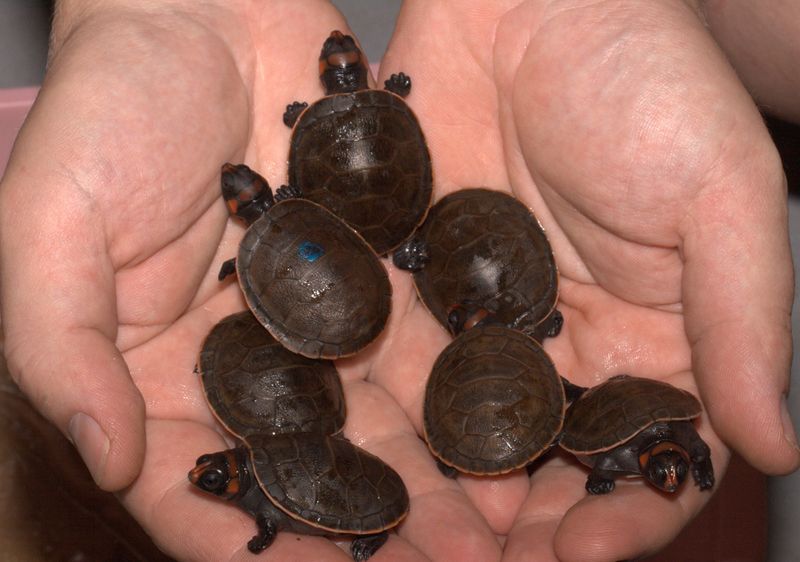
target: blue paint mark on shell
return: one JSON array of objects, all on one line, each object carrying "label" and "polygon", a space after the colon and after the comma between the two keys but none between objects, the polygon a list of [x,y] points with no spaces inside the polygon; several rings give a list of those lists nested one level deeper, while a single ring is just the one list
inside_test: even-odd
[{"label": "blue paint mark on shell", "polygon": [[324,249],[319,245],[305,240],[298,248],[298,255],[305,260],[309,262],[314,262],[325,253]]}]

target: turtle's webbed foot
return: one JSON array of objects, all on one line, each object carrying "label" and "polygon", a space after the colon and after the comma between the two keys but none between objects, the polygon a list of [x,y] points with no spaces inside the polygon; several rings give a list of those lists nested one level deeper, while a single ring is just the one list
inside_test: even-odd
[{"label": "turtle's webbed foot", "polygon": [[377,550],[385,544],[388,539],[388,534],[386,531],[372,535],[362,536],[354,539],[351,545],[351,552],[353,557],[356,562],[360,562],[368,560]]},{"label": "turtle's webbed foot", "polygon": [[303,195],[301,188],[297,186],[283,185],[277,189],[275,193],[275,201],[281,201],[289,199],[301,198]]},{"label": "turtle's webbed foot", "polygon": [[607,494],[614,490],[615,486],[615,483],[613,479],[608,479],[597,475],[591,472],[587,479],[586,485],[585,487],[588,493],[594,495],[600,495]]},{"label": "turtle's webbed foot", "polygon": [[283,115],[283,120],[284,124],[288,127],[293,127],[301,113],[308,107],[308,103],[296,101],[286,106],[286,110]]},{"label": "turtle's webbed foot", "polygon": [[384,83],[385,89],[402,97],[406,97],[410,93],[411,87],[411,80],[409,76],[402,72],[396,74],[392,74]]},{"label": "turtle's webbed foot", "polygon": [[707,457],[698,461],[693,461],[691,470],[693,478],[701,490],[708,490],[712,488],[715,482],[714,472],[710,457]]},{"label": "turtle's webbed foot", "polygon": [[218,274],[218,280],[222,281],[231,275],[236,273],[236,258],[232,258],[223,262],[223,263]]},{"label": "turtle's webbed foot", "polygon": [[559,335],[562,329],[564,322],[563,315],[558,309],[554,309],[551,314],[536,326],[535,327],[531,336],[540,343],[547,337],[555,337]]},{"label": "turtle's webbed foot", "polygon": [[256,521],[260,532],[252,538],[247,544],[248,549],[255,554],[261,552],[271,545],[277,534],[277,527],[273,521],[263,514],[258,514]]},{"label": "turtle's webbed foot", "polygon": [[423,269],[430,259],[428,244],[422,240],[416,238],[412,238],[397,248],[393,255],[393,263],[398,268],[413,272]]}]

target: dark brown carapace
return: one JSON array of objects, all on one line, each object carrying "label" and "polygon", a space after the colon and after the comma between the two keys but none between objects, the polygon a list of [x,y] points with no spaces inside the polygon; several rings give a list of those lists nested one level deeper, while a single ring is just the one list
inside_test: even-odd
[{"label": "dark brown carapace", "polygon": [[368,72],[366,60],[352,36],[342,34],[339,30],[334,30],[324,44],[321,51],[319,60],[320,72],[320,77],[327,95],[342,93],[349,93],[368,88],[367,76]]},{"label": "dark brown carapace", "polygon": [[221,184],[223,197],[230,213],[243,219],[249,226],[275,203],[272,191],[267,181],[260,175],[244,164],[235,165],[227,163],[222,166],[221,173]]}]

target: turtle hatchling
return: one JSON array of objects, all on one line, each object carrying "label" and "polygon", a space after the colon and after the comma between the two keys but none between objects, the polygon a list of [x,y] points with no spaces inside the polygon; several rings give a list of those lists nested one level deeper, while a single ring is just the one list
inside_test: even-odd
[{"label": "turtle hatchling", "polygon": [[248,543],[248,549],[254,553],[262,552],[272,543],[279,531],[328,536],[354,536],[351,551],[356,561],[366,560],[387,541],[387,530],[396,526],[407,514],[409,503],[407,491],[399,475],[381,460],[340,437],[311,433],[291,433],[275,435],[249,435],[242,446],[224,451],[202,455],[188,475],[190,482],[204,491],[237,503],[241,508],[255,517],[258,532]]},{"label": "turtle hatchling", "polygon": [[395,251],[393,259],[396,266],[413,272],[414,281],[421,300],[437,320],[454,335],[484,322],[498,323],[521,331],[539,340],[558,335],[564,319],[556,308],[558,296],[558,272],[550,245],[544,231],[530,210],[509,194],[483,188],[471,188],[454,192],[444,197],[432,207],[425,221],[412,238]]},{"label": "turtle hatchling", "polygon": [[222,193],[231,214],[245,220],[248,228],[240,244],[237,257],[224,263],[220,272],[220,279],[235,272],[249,308],[277,340],[290,351],[311,358],[333,359],[355,354],[375,339],[384,328],[391,309],[391,287],[386,270],[375,253],[359,234],[321,205],[297,197],[297,191],[281,188],[274,197],[265,179],[243,164],[237,165],[225,164],[222,169]]},{"label": "turtle hatchling", "polygon": [[592,469],[585,484],[589,494],[603,494],[611,492],[615,486],[615,478],[622,476],[641,476],[656,488],[666,492],[676,492],[690,471],[701,491],[711,489],[715,482],[709,447],[699,436],[692,421],[702,413],[702,407],[699,401],[690,393],[663,382],[626,375],[617,375],[585,392],[568,410],[560,445]]},{"label": "turtle hatchling", "polygon": [[206,338],[201,352],[199,365],[202,385],[211,410],[220,422],[233,434],[241,439],[252,434],[270,434],[312,432],[331,435],[340,433],[345,421],[345,403],[340,377],[331,361],[307,358],[287,350],[269,334],[250,311],[246,310],[229,316],[217,323]]},{"label": "turtle hatchling", "polygon": [[394,74],[385,83],[385,90],[370,89],[367,82],[368,70],[365,58],[351,36],[333,31],[322,47],[319,60],[320,76],[326,96],[310,105],[296,101],[288,106],[282,120],[293,129],[290,147],[288,173],[289,185],[302,191],[304,197],[323,206],[344,220],[360,233],[379,255],[384,255],[405,240],[423,220],[431,202],[432,178],[430,157],[418,120],[403,99],[411,90],[411,79],[403,73]]}]

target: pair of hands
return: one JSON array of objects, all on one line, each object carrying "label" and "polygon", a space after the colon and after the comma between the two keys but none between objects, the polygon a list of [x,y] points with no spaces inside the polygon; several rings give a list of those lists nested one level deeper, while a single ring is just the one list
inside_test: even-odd
[{"label": "pair of hands", "polygon": [[[490,2],[407,0],[376,82],[401,69],[415,80],[408,102],[419,118],[433,157],[436,198],[461,187],[482,186],[509,190],[535,212],[549,233],[561,274],[562,335],[544,344],[562,374],[585,387],[622,372],[666,380],[702,396],[707,412],[700,425],[719,476],[725,472],[731,446],[768,474],[792,471],[800,457],[781,398],[787,390],[791,343],[792,266],[787,234],[785,190],[780,163],[754,104],[691,5],[679,0],[600,2],[540,0]],[[238,287],[215,280],[221,262],[234,255],[243,229],[229,219],[219,193],[219,166],[226,161],[249,163],[277,186],[284,180],[290,132],[280,121],[285,104],[295,100],[315,101],[323,94],[315,72],[319,48],[332,29],[348,30],[340,14],[324,1],[150,2],[66,0],[57,5],[50,66],[40,94],[16,143],[0,192],[0,255],[5,351],[11,372],[35,405],[74,440],[99,486],[116,492],[161,548],[178,559],[219,560],[248,556],[245,545],[256,529],[251,517],[192,490],[185,477],[198,455],[227,447],[204,401],[193,367],[203,339],[219,318],[244,307]],[[449,338],[417,300],[410,276],[387,263],[396,296],[387,331],[362,354],[338,362],[348,402],[347,436],[396,468],[412,497],[409,517],[376,557],[413,560],[615,560],[648,554],[669,542],[710,497],[690,484],[669,500],[640,483],[620,485],[611,497],[586,497],[585,470],[561,455],[548,460],[529,478],[521,473],[499,478],[442,478],[420,438],[422,396],[429,368]],[[261,559],[347,560],[349,556],[325,539],[281,534]],[[722,10],[708,1],[709,18]]]}]

